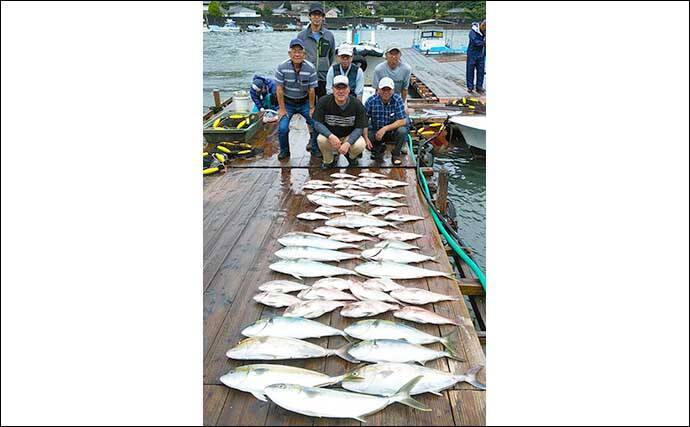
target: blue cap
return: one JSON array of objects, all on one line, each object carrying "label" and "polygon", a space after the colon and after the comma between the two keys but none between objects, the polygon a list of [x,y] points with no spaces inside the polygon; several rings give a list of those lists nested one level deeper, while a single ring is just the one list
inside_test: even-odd
[{"label": "blue cap", "polygon": [[265,85],[264,81],[263,80],[259,78],[255,78],[253,81],[252,88],[256,91],[262,91]]},{"label": "blue cap", "polygon": [[295,38],[290,41],[289,47],[291,48],[294,46],[298,45],[302,47],[304,50],[305,46],[304,41],[298,38]]}]

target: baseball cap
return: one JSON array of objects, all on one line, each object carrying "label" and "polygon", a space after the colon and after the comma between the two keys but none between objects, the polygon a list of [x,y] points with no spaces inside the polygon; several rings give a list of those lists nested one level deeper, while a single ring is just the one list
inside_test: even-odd
[{"label": "baseball cap", "polygon": [[393,50],[399,50],[397,51],[402,52],[401,48],[396,44],[393,44],[386,49],[385,53],[388,53]]},{"label": "baseball cap", "polygon": [[290,42],[289,47],[291,48],[294,46],[298,45],[302,47],[303,49],[305,48],[305,44],[304,43],[301,39],[297,38],[290,40]]},{"label": "baseball cap", "polygon": [[333,84],[334,87],[340,84],[348,85],[349,87],[349,81],[347,77],[343,75],[338,75],[334,77]]},{"label": "baseball cap", "polygon": [[255,91],[259,91],[263,90],[264,86],[265,86],[264,81],[258,78],[257,78],[253,80],[252,87]]},{"label": "baseball cap", "polygon": [[340,55],[345,55],[352,56],[353,54],[353,46],[348,44],[344,44],[340,46],[339,46],[337,50],[337,54]]},{"label": "baseball cap", "polygon": [[323,6],[319,3],[314,3],[310,5],[309,10],[309,14],[313,13],[314,12],[320,12],[321,14],[325,14]]},{"label": "baseball cap", "polygon": [[394,89],[394,84],[393,80],[389,77],[384,77],[379,81],[378,88],[380,89],[386,87],[393,89]]}]

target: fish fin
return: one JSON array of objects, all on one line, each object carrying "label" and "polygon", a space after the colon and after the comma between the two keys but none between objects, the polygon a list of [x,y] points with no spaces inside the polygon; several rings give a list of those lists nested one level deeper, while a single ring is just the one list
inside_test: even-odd
[{"label": "fish fin", "polygon": [[458,375],[457,378],[462,381],[464,381],[472,385],[477,388],[482,390],[486,390],[486,385],[482,383],[476,378],[476,374],[485,366],[482,365],[477,365],[472,367],[463,375]]},{"label": "fish fin", "polygon": [[437,258],[432,256],[432,257],[429,258],[429,261],[431,261],[435,263],[440,263],[440,262]]},{"label": "fish fin", "polygon": [[345,375],[343,375],[339,376],[329,377],[328,381],[312,386],[314,387],[324,387],[337,384],[343,381]]},{"label": "fish fin", "polygon": [[349,343],[340,348],[335,350],[331,350],[331,354],[334,354],[351,363],[360,363],[360,361],[351,356],[348,352],[348,351],[353,345],[353,343]]},{"label": "fish fin", "polygon": [[447,357],[451,358],[452,359],[464,362],[465,360],[457,350],[452,347],[448,347],[446,346],[447,353]]},{"label": "fish fin", "polygon": [[403,222],[398,221],[394,221],[389,224],[392,228],[393,228],[397,230],[402,230],[397,226],[399,225]]},{"label": "fish fin", "polygon": [[460,283],[452,273],[447,273],[449,274],[444,274],[443,277],[445,277],[455,282],[459,285]]},{"label": "fish fin", "polygon": [[349,343],[352,343],[352,339],[345,333],[343,332],[341,336]]},{"label": "fish fin", "polygon": [[431,409],[426,407],[420,402],[414,399],[410,395],[410,393],[414,387],[424,376],[418,376],[408,382],[399,389],[397,393],[389,398],[394,402],[398,402],[416,409],[423,411],[431,411]]},{"label": "fish fin", "polygon": [[451,344],[451,342],[450,338],[454,336],[459,334],[459,328],[453,328],[453,329],[450,333],[443,335],[439,341],[449,352],[455,354],[459,354],[457,349]]},{"label": "fish fin", "polygon": [[434,391],[428,391],[428,392],[437,396],[443,396],[442,393]]},{"label": "fish fin", "polygon": [[303,279],[301,277],[296,274],[291,274],[292,276],[301,281],[303,281]]},{"label": "fish fin", "polygon": [[421,366],[425,366],[425,361],[414,361],[417,363],[421,365]]},{"label": "fish fin", "polygon": [[367,423],[367,421],[360,417],[352,417],[355,419],[363,423]]},{"label": "fish fin", "polygon": [[257,392],[250,392],[255,398],[261,401],[266,402],[267,402],[267,398],[266,397],[263,393]]}]

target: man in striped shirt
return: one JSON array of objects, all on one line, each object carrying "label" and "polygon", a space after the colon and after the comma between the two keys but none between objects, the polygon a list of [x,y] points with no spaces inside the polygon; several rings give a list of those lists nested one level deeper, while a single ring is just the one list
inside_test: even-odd
[{"label": "man in striped shirt", "polygon": [[276,94],[279,106],[278,116],[279,120],[279,133],[280,151],[278,159],[283,160],[290,157],[289,136],[289,126],[290,120],[294,114],[301,114],[306,120],[310,128],[311,139],[314,139],[314,124],[312,119],[315,103],[315,89],[318,85],[316,70],[310,62],[305,60],[304,43],[301,39],[294,39],[290,42],[288,54],[290,58],[277,66],[275,76],[277,88]]}]

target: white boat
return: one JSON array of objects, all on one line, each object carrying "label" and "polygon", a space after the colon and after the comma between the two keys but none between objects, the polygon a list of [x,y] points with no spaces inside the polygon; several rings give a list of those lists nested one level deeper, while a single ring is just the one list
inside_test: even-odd
[{"label": "white boat", "polygon": [[274,30],[270,25],[264,21],[263,21],[258,25],[249,25],[247,28],[248,31],[255,32],[273,32]]},{"label": "white boat", "polygon": [[285,27],[286,30],[298,30],[298,29],[297,25],[291,23],[287,23]]},{"label": "white boat", "polygon": [[224,26],[213,25],[209,25],[208,28],[210,32],[227,32],[238,33],[241,31],[240,27],[236,24],[234,20],[227,18]]},{"label": "white boat", "polygon": [[389,27],[384,24],[380,23],[376,25],[376,30],[378,31],[382,31],[389,30]]},{"label": "white boat", "polygon": [[359,26],[353,29],[349,27],[346,33],[346,43],[351,44],[353,47],[356,54],[364,56],[369,56],[382,57],[385,51],[376,42],[375,30],[370,30],[369,37],[370,37],[369,41],[361,41]]},{"label": "white boat", "polygon": [[449,118],[449,122],[456,124],[460,130],[467,144],[471,146],[482,150],[486,150],[486,116],[480,116],[478,115],[466,116],[459,115]]}]

